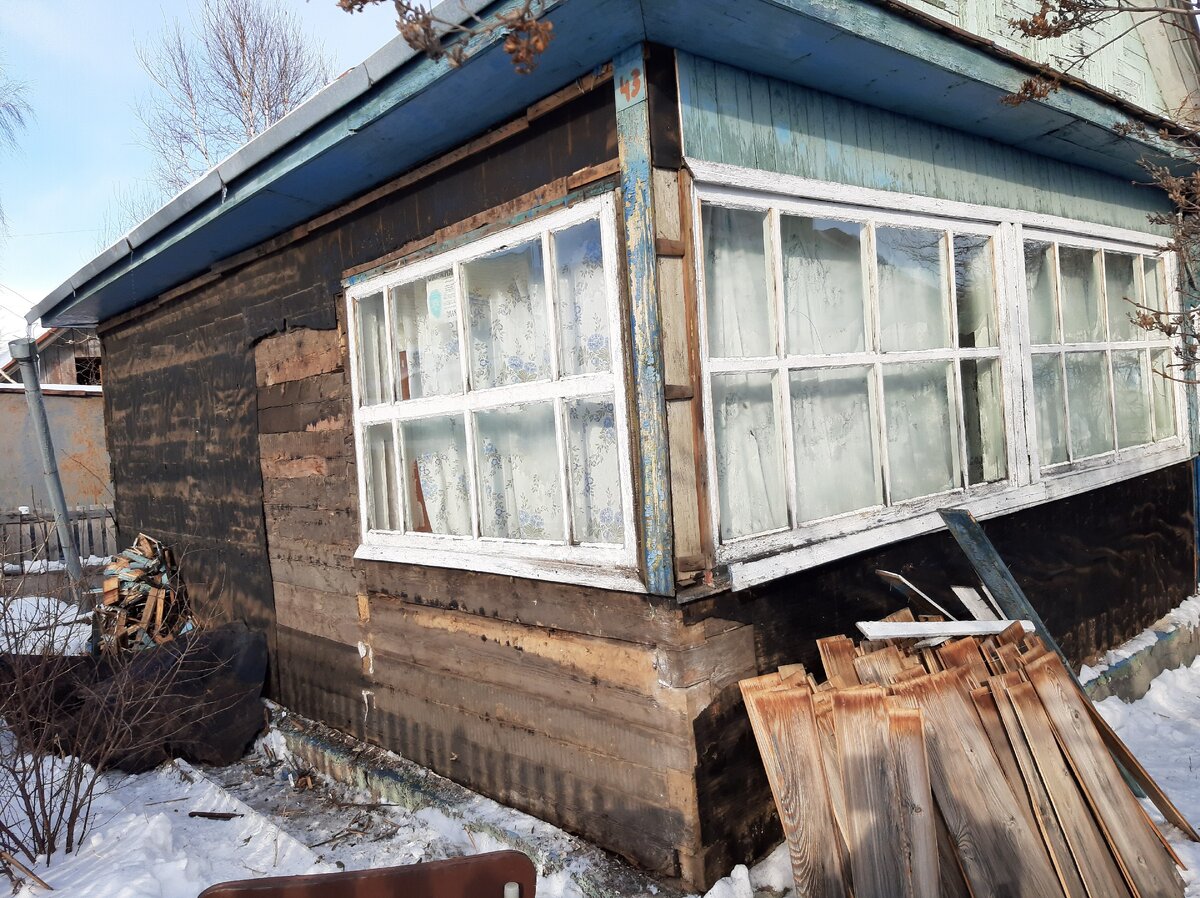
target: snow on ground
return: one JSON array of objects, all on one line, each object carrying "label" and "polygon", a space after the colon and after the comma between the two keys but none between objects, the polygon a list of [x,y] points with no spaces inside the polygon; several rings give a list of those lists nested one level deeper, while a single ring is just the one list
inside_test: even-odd
[{"label": "snow on ground", "polygon": [[[37,871],[59,894],[81,898],[193,898],[214,882],[265,876],[328,872],[337,868],[319,861],[311,849],[180,761],[144,775],[107,777],[108,792],[96,800],[96,822],[81,848],[69,855],[54,858],[49,866],[38,865]],[[230,821],[188,817],[194,810],[241,813]],[[33,884],[25,884],[19,898],[39,898],[45,893]]]},{"label": "snow on ground", "polygon": [[[1185,816],[1194,824],[1200,826],[1200,657],[1190,665],[1163,672],[1153,682],[1147,694],[1139,701],[1127,705],[1115,696],[1096,704],[1101,713]],[[1200,898],[1200,844],[1191,842],[1173,827],[1165,827],[1161,814],[1146,800],[1144,804],[1156,823],[1167,832],[1170,843],[1188,869],[1184,873],[1188,898]]]},{"label": "snow on ground", "polygon": [[[26,560],[19,564],[6,562],[3,566],[3,573],[7,575],[32,574],[43,574],[55,572],[64,572],[66,568],[66,562],[59,560],[42,559]],[[85,558],[80,558],[81,565],[85,570],[90,569],[104,567],[112,560],[112,556],[100,556],[90,555]]]},{"label": "snow on ground", "polygon": [[[106,792],[98,799],[95,825],[79,851],[36,869],[60,894],[85,898],[193,898],[208,885],[226,880],[398,865],[506,848],[480,828],[481,822],[546,838],[570,838],[550,826],[479,796],[475,821],[452,817],[434,807],[411,810],[379,803],[364,794],[304,771],[288,756],[281,735],[272,729],[243,761],[228,767],[195,769],[179,761],[142,776],[105,775]],[[1159,675],[1143,700],[1127,705],[1114,696],[1098,704],[1100,711],[1188,818],[1200,825],[1200,661]],[[786,846],[781,846],[754,867],[738,866],[707,893],[705,898],[794,898]],[[577,876],[588,860],[568,861],[562,869],[539,879],[538,898],[584,898]],[[1166,828],[1172,845],[1186,865],[1187,898],[1200,898],[1200,847],[1172,828]],[[60,610],[47,599],[9,601],[7,612],[33,622]],[[1200,600],[1192,599],[1175,612],[1180,624],[1200,620]],[[227,821],[188,817],[194,811],[232,811],[243,816]],[[40,898],[41,890],[26,884],[19,898]],[[1161,825],[1161,815],[1146,801],[1147,812]],[[650,892],[636,892],[627,898],[649,898]],[[76,635],[86,641],[82,625]]]},{"label": "snow on ground", "polygon": [[76,606],[52,597],[0,597],[0,652],[20,654],[38,654],[45,652],[73,655],[86,654],[91,636],[91,613],[81,613]]},{"label": "snow on ground", "polygon": [[1181,627],[1195,628],[1200,625],[1200,596],[1191,596],[1158,621],[1127,642],[1105,653],[1094,666],[1082,665],[1079,674],[1080,681],[1085,684],[1096,678],[1113,666],[1137,653],[1154,645],[1163,633],[1169,633]]}]

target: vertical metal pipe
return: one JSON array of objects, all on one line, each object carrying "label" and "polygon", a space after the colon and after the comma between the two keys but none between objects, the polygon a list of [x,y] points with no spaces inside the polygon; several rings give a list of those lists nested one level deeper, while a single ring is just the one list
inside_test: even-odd
[{"label": "vertical metal pipe", "polygon": [[42,458],[47,490],[54,513],[57,533],[63,552],[72,597],[78,605],[83,597],[83,579],[79,553],[70,526],[66,502],[58,469],[36,363],[36,349],[33,339],[22,338],[9,342],[9,349],[12,357],[19,365],[30,414]]}]

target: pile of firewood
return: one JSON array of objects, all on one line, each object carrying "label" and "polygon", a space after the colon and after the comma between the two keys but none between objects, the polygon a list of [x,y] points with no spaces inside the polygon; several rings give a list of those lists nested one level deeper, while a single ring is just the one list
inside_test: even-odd
[{"label": "pile of firewood", "polygon": [[101,653],[115,655],[152,647],[169,642],[193,628],[185,591],[172,550],[144,534],[139,534],[132,547],[118,554],[106,569],[102,598],[96,609]]},{"label": "pile of firewood", "polygon": [[1184,894],[1176,857],[1125,779],[1138,783],[1168,820],[1197,842],[1200,838],[1099,715],[1057,655],[1016,622],[997,635],[921,644],[914,639],[858,644],[844,636],[817,642],[827,679],[820,683],[798,664],[740,684],[786,836],[798,895],[864,898],[1003,896],[1038,898],[1163,898]]}]

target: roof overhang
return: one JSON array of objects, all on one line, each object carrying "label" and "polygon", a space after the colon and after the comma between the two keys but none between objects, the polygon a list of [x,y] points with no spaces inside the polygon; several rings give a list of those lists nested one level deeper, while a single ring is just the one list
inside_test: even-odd
[{"label": "roof overhang", "polygon": [[[887,5],[815,0],[550,0],[548,13],[556,35],[533,75],[516,76],[497,36],[479,40],[461,69],[416,55],[398,37],[216,167],[84,267],[30,310],[27,320],[50,326],[95,326],[207,271],[211,266],[309,220],[515,116],[552,91],[589,72],[640,40],[653,41],[759,73],[784,79],[1128,179],[1145,179],[1139,161],[1163,153],[1156,143],[1120,133],[1119,126],[1138,111],[1096,91],[1069,86],[1041,101],[1010,107],[1000,103],[1033,72],[1032,64],[952,33],[887,0]],[[437,9],[440,15],[486,14],[509,5],[470,0],[448,0]]]}]

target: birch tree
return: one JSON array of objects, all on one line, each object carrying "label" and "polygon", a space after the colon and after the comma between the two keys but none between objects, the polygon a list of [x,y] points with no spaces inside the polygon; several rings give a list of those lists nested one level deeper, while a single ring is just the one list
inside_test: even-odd
[{"label": "birch tree", "polygon": [[328,82],[331,66],[322,46],[304,31],[296,15],[280,0],[203,0],[187,23],[174,19],[155,39],[137,48],[139,60],[157,90],[138,111],[144,130],[144,142],[154,157],[153,181],[166,195],[176,193],[274,123]]}]

